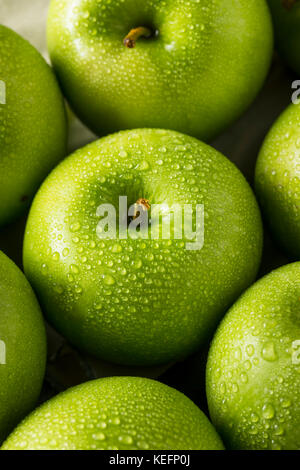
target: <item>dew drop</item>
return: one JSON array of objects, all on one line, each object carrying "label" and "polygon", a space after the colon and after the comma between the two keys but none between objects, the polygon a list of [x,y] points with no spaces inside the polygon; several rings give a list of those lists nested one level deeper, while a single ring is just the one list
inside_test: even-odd
[{"label": "dew drop", "polygon": [[115,279],[110,275],[105,275],[104,278],[104,283],[107,285],[113,285],[115,283]]},{"label": "dew drop", "polygon": [[70,271],[75,274],[78,274],[79,273],[79,269],[78,266],[77,266],[73,264],[70,266]]},{"label": "dew drop", "polygon": [[276,360],[278,356],[277,355],[274,344],[272,342],[268,342],[263,345],[261,357],[267,361],[272,362]]},{"label": "dew drop", "polygon": [[131,445],[133,442],[133,440],[131,436],[120,436],[119,439],[119,441],[123,442],[124,444]]},{"label": "dew drop", "polygon": [[113,246],[112,251],[114,253],[119,253],[123,250],[122,249],[121,245],[117,244]]},{"label": "dew drop", "polygon": [[93,434],[92,437],[94,440],[101,441],[105,440],[105,435],[102,433],[95,433],[97,434]]},{"label": "dew drop", "polygon": [[79,231],[81,227],[80,223],[77,222],[77,223],[72,224],[70,228],[71,232],[75,232]]},{"label": "dew drop", "polygon": [[271,419],[275,416],[275,412],[274,407],[270,404],[268,403],[263,406],[262,413],[263,418],[267,419]]},{"label": "dew drop", "polygon": [[141,162],[139,166],[139,169],[143,171],[148,170],[149,168],[149,164],[148,162],[144,160],[144,161]]}]

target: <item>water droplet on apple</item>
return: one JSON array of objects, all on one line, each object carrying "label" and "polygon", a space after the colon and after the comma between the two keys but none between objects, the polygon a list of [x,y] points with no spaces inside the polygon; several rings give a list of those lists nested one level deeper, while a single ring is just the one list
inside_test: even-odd
[{"label": "water droplet on apple", "polygon": [[70,266],[70,271],[75,274],[78,274],[79,273],[79,269],[77,265],[73,264]]},{"label": "water droplet on apple", "polygon": [[115,425],[119,425],[120,423],[120,418],[118,417],[114,417],[113,419],[112,417],[111,423]]},{"label": "water droplet on apple", "polygon": [[275,414],[275,410],[273,406],[269,403],[268,403],[263,406],[262,413],[263,418],[268,419],[268,420],[274,418]]},{"label": "water droplet on apple", "polygon": [[95,433],[97,434],[93,434],[92,437],[94,440],[101,441],[105,440],[105,435],[102,433]]},{"label": "water droplet on apple", "polygon": [[58,252],[54,252],[56,253],[53,253],[52,257],[54,261],[58,261],[60,258],[60,254]]},{"label": "water droplet on apple", "polygon": [[115,283],[115,279],[110,275],[104,275],[104,283],[107,285],[113,285]]},{"label": "water droplet on apple", "polygon": [[70,228],[71,233],[72,232],[76,232],[80,230],[81,226],[79,222],[72,224]]},{"label": "water droplet on apple", "polygon": [[262,354],[261,354],[264,360],[265,359],[267,361],[272,362],[276,360],[278,358],[274,344],[272,342],[268,342],[264,344],[262,350]]},{"label": "water droplet on apple", "polygon": [[131,436],[119,436],[119,441],[125,443],[123,444],[131,445],[133,442],[133,440]]},{"label": "water droplet on apple", "polygon": [[138,167],[140,170],[144,171],[149,169],[150,167],[149,163],[145,160],[143,161],[142,161]]},{"label": "water droplet on apple", "polygon": [[115,244],[112,248],[112,252],[115,253],[119,253],[123,250],[122,249],[121,245],[117,244]]}]

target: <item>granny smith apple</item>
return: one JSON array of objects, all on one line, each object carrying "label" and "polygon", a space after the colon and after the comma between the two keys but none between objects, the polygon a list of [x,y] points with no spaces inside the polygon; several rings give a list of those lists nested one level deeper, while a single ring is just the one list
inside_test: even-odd
[{"label": "granny smith apple", "polygon": [[259,155],[256,168],[255,182],[256,186],[256,191],[262,207],[265,217],[274,236],[287,253],[298,260],[300,259],[300,179],[299,175],[300,161],[300,105],[291,104],[275,123],[267,136]]},{"label": "granny smith apple", "polygon": [[65,156],[67,127],[63,99],[54,74],[39,53],[26,41],[10,29],[0,25],[0,46],[1,50],[0,59],[0,226],[6,224],[15,218],[27,207],[42,181],[53,167]]},{"label": "granny smith apple", "polygon": [[[121,132],[99,140],[78,151],[60,164],[45,181],[33,202],[26,229],[24,245],[24,267],[50,322],[76,346],[108,361],[130,365],[156,365],[182,358],[197,349],[210,336],[224,312],[254,279],[260,262],[262,245],[262,230],[260,214],[254,195],[243,176],[233,164],[217,151],[193,138],[173,131],[147,129]],[[177,206],[181,211],[180,216],[171,209]],[[145,226],[140,223],[142,217],[150,222]]]},{"label": "granny smith apple", "polygon": [[271,19],[265,0],[207,0],[147,1],[125,0],[52,0],[49,13],[48,30],[48,42],[51,59],[64,93],[76,114],[99,136],[119,130],[137,128],[164,128],[173,129],[206,140],[217,134],[243,113],[261,88],[269,67],[272,53],[273,39]]},{"label": "granny smith apple", "polygon": [[0,443],[20,420],[32,409],[39,395],[44,375],[46,356],[46,344],[45,331],[41,312],[37,300],[28,282],[23,274],[10,259],[0,251]]},{"label": "granny smith apple", "polygon": [[210,413],[212,420],[228,448],[241,449],[300,449],[300,443],[300,263],[294,263],[276,270],[260,280],[244,293],[224,318],[216,334],[210,349],[207,367],[207,394]]},{"label": "granny smith apple", "polygon": [[220,450],[224,448],[220,438],[207,418],[193,402],[180,392],[161,383],[149,379],[133,377],[114,377],[89,382],[71,389],[59,395],[43,405],[24,420],[3,445],[4,450],[18,449],[81,450],[184,450]]},{"label": "granny smith apple", "polygon": [[269,5],[273,19],[275,32],[276,45],[279,52],[286,61],[290,67],[300,74],[300,58],[299,54],[300,42],[300,4],[299,0],[268,0]]}]

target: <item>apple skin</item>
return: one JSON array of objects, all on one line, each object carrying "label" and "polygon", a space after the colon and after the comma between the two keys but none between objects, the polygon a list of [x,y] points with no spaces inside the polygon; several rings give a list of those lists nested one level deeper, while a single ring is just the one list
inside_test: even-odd
[{"label": "apple skin", "polygon": [[294,341],[300,341],[300,262],[279,268],[260,280],[246,291],[226,315],[217,331],[210,349],[207,366],[207,396],[211,419],[222,437],[228,449],[282,449],[291,450],[300,448],[300,353],[297,362],[293,360],[293,355],[298,352],[293,347]]},{"label": "apple skin", "polygon": [[6,344],[6,364],[0,363],[0,443],[21,419],[32,410],[38,398],[42,385],[44,375],[46,359],[46,335],[41,311],[35,296],[29,284],[24,275],[9,258],[0,251],[0,340]]},{"label": "apple skin", "polygon": [[299,176],[300,158],[300,105],[291,104],[275,123],[266,138],[259,155],[256,167],[255,182],[255,189],[263,211],[266,220],[274,237],[287,254],[288,253],[294,260],[300,260],[300,180]]},{"label": "apple skin", "polygon": [[[24,268],[50,322],[77,347],[108,361],[129,365],[156,365],[171,362],[186,356],[206,342],[225,311],[254,280],[260,263],[262,247],[262,225],[257,203],[250,187],[238,169],[227,159],[212,148],[191,137],[172,131],[147,129],[121,132],[95,142],[78,151],[60,164],[44,182],[33,203],[25,232],[24,249]],[[195,204],[205,204],[205,240],[203,250],[191,251],[186,249],[185,240],[175,240],[172,232],[170,240],[154,239],[101,240],[95,232],[101,218],[95,214],[99,205],[105,203],[118,204],[119,196],[128,196],[128,207],[142,197],[149,200],[151,204]]]},{"label": "apple skin", "polygon": [[[300,58],[299,54],[300,44],[300,4],[299,0],[295,0],[295,3],[290,8],[284,7],[283,0],[268,0],[268,2],[271,12],[273,20],[275,33],[276,46],[280,54],[291,68],[299,75],[300,73]],[[292,3],[292,0],[286,0],[286,3]]]},{"label": "apple skin", "polygon": [[[149,0],[145,2],[133,0],[106,0],[99,2],[95,0],[52,0],[49,11],[48,28],[48,46],[52,62],[67,100],[80,119],[99,136],[124,129],[145,128],[164,128],[173,129],[207,141],[228,126],[243,113],[256,96],[263,83],[270,65],[273,47],[273,33],[270,13],[265,0],[223,0],[171,1]],[[147,26],[159,32],[157,37],[148,39],[139,38],[134,49],[126,48],[122,42],[131,29],[139,26]]]},{"label": "apple skin", "polygon": [[22,449],[33,450],[126,450],[223,450],[224,446],[210,422],[201,410],[183,394],[172,388],[153,380],[135,377],[112,377],[89,382],[71,389],[59,395],[43,405],[24,420],[3,445],[2,450]]},{"label": "apple skin", "polygon": [[43,180],[52,169],[66,155],[67,124],[63,98],[52,70],[38,52],[25,40],[9,28],[0,25],[0,80],[6,84],[6,104],[0,104],[0,226],[7,224],[19,216],[30,204],[32,198]]}]

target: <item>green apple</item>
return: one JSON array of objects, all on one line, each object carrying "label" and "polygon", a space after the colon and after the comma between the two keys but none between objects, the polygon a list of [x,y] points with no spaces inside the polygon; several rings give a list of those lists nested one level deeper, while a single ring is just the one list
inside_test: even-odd
[{"label": "green apple", "polygon": [[211,419],[223,438],[228,448],[239,449],[300,449],[300,270],[300,263],[294,263],[276,270],[260,280],[245,292],[227,314],[218,329],[210,349],[207,367],[207,395]]},{"label": "green apple", "polygon": [[273,40],[271,17],[265,0],[176,0],[149,0],[145,1],[125,0],[52,0],[49,13],[48,30],[48,42],[51,59],[64,93],[73,109],[83,122],[99,135],[124,129],[141,128],[165,128],[172,129],[207,140],[221,131],[243,113],[261,88],[269,67],[272,54]]},{"label": "green apple", "polygon": [[54,166],[65,156],[66,148],[67,125],[63,99],[53,72],[40,55],[30,44],[10,29],[0,25],[0,182],[0,227],[14,219],[28,207],[33,196],[43,180]]},{"label": "green apple", "polygon": [[208,419],[193,402],[180,392],[161,383],[149,379],[134,377],[113,377],[89,382],[71,389],[59,395],[40,407],[21,423],[4,444],[2,449],[7,450],[31,449],[36,450],[94,450],[220,450],[224,449],[222,442]]},{"label": "green apple", "polygon": [[300,44],[300,4],[299,0],[268,0],[269,5],[273,19],[275,31],[275,37],[278,51],[286,61],[290,67],[300,74],[300,58],[299,54]]},{"label": "green apple", "polygon": [[291,104],[279,118],[274,125],[268,135],[263,145],[257,162],[255,179],[256,191],[259,199],[267,222],[274,236],[287,253],[299,260],[300,258],[300,179],[299,175],[300,161],[300,105],[295,105]]},{"label": "green apple", "polygon": [[28,282],[23,274],[8,257],[0,251],[0,443],[20,420],[32,409],[39,396],[44,375],[46,356],[46,341],[44,325],[40,309],[34,294]]},{"label": "green apple", "polygon": [[[78,151],[60,164],[45,181],[33,203],[26,228],[24,246],[24,267],[50,322],[76,346],[108,361],[130,365],[156,365],[182,358],[200,347],[210,336],[224,312],[255,278],[261,258],[262,242],[261,218],[255,198],[244,177],[232,163],[212,148],[191,137],[172,131],[147,129],[121,132],[95,142]],[[116,232],[100,225],[106,218],[101,211],[109,203],[115,208],[117,217],[121,212],[120,196],[127,197],[127,205],[134,209],[139,201],[144,200],[141,211],[151,219],[151,223],[140,232],[133,232],[134,212],[127,221],[127,209],[125,213],[125,239],[123,221],[116,220]],[[172,218],[171,208],[176,204],[183,209],[179,220],[191,216],[196,235],[189,233],[187,221],[180,233]],[[168,205],[169,209],[163,206],[162,211],[156,211],[159,204]]]}]

